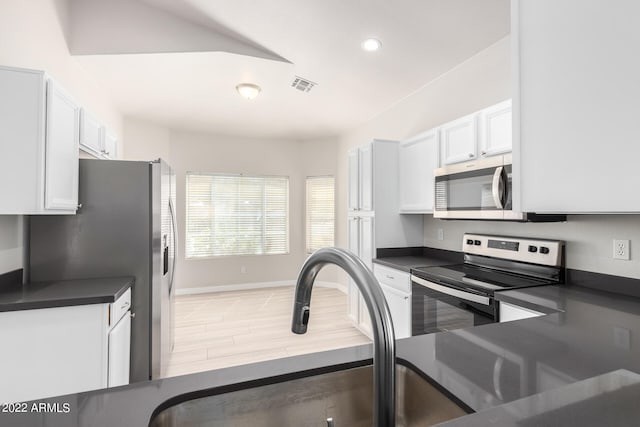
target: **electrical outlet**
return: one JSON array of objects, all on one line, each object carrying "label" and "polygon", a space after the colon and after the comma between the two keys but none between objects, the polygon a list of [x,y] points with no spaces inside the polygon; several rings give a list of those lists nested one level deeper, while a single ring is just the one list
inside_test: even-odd
[{"label": "electrical outlet", "polygon": [[630,240],[626,240],[614,239],[613,242],[613,258],[623,260],[630,260]]},{"label": "electrical outlet", "polygon": [[444,239],[444,230],[440,228],[440,229],[437,230],[437,238],[439,241],[443,241]]},{"label": "electrical outlet", "polygon": [[247,270],[246,267],[247,266],[241,266],[240,270],[241,274],[245,274]]}]

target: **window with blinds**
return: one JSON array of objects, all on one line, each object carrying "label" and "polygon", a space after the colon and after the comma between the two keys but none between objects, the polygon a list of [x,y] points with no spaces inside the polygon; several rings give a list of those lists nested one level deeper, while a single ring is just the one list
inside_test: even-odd
[{"label": "window with blinds", "polygon": [[307,252],[310,253],[320,248],[334,245],[335,213],[335,179],[331,176],[322,176],[320,177],[308,177],[306,180],[306,244]]},{"label": "window with blinds", "polygon": [[239,255],[252,255],[285,254],[289,252],[289,178],[277,176],[255,176],[187,173],[186,214],[186,258],[192,258]]}]

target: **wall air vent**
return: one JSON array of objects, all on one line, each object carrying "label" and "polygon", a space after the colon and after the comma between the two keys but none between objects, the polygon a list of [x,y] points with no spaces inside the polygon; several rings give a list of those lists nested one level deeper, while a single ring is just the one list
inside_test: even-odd
[{"label": "wall air vent", "polygon": [[317,84],[315,83],[305,79],[298,76],[295,76],[295,78],[292,83],[291,86],[294,88],[303,92],[308,92]]}]

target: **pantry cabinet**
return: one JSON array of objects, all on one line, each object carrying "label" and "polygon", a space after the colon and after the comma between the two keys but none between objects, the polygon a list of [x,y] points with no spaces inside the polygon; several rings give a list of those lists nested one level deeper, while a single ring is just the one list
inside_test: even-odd
[{"label": "pantry cabinet", "polygon": [[[421,215],[400,215],[398,190],[399,180],[399,145],[397,141],[375,140],[367,144],[348,151],[349,202],[348,217],[348,247],[351,252],[360,257],[368,268],[372,270],[372,262],[378,248],[422,246],[423,224]],[[367,310],[356,285],[350,279],[348,288],[349,298],[349,314],[358,328],[370,336],[371,329]]]},{"label": "pantry cabinet", "polygon": [[48,75],[40,71],[0,67],[0,161],[0,214],[74,214],[77,208],[78,188],[79,106],[68,93]]}]

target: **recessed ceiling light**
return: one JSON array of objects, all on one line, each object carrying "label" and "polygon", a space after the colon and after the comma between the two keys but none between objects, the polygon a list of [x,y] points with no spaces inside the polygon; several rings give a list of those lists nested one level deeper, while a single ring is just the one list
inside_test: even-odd
[{"label": "recessed ceiling light", "polygon": [[240,83],[236,87],[237,92],[243,97],[249,100],[251,100],[257,97],[261,90],[261,89],[258,85],[247,83]]},{"label": "recessed ceiling light", "polygon": [[361,44],[361,46],[363,50],[373,52],[371,51],[376,51],[381,47],[381,43],[378,39],[372,38],[371,38],[364,40]]}]

